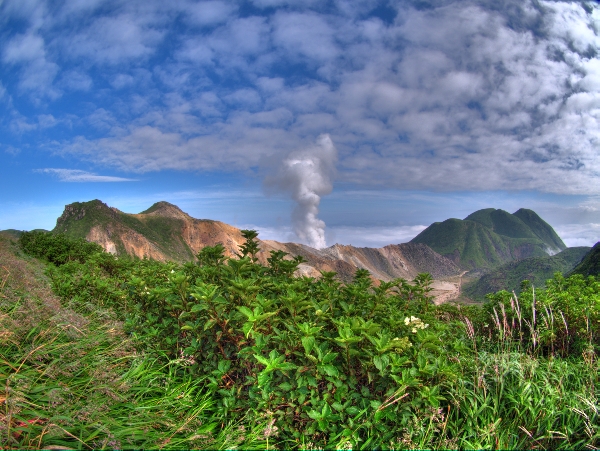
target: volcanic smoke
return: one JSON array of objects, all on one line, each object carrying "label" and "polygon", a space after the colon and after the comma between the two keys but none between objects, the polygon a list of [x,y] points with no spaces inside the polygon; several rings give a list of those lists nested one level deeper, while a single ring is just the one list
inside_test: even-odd
[{"label": "volcanic smoke", "polygon": [[318,218],[319,206],[321,197],[332,192],[332,180],[335,173],[335,164],[337,160],[337,152],[329,135],[325,134],[319,136],[314,147],[290,153],[282,162],[276,177],[269,178],[266,182],[290,193],[296,204],[292,214],[292,224],[296,235],[310,246],[318,249],[326,247],[325,234],[325,222]]}]

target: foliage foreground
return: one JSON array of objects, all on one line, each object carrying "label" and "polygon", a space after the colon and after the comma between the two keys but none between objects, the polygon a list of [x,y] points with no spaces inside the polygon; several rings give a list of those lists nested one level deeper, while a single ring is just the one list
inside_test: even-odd
[{"label": "foliage foreground", "polygon": [[42,267],[36,259],[15,256],[15,249],[1,242],[0,307],[1,410],[0,445],[4,448],[217,448],[458,449],[596,449],[600,446],[598,354],[600,350],[600,282],[594,277],[556,275],[542,292],[528,286],[519,297],[505,291],[490,295],[484,306],[433,306],[428,295],[431,277],[422,273],[411,284],[402,279],[374,284],[366,271],[358,270],[352,283],[340,284],[330,272],[317,279],[293,276],[301,260],[273,251],[267,267],[257,264],[256,231],[243,231],[246,240],[237,258],[225,258],[223,246],[205,247],[197,256],[197,262],[181,265],[144,260],[119,259],[83,242],[40,232],[25,232],[19,240],[24,253],[48,261],[46,272],[54,294],[39,289],[41,274],[24,281],[28,273]]}]

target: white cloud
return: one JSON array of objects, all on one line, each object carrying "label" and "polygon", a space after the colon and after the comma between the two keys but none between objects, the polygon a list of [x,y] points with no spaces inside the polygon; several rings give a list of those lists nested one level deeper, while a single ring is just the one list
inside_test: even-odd
[{"label": "white cloud", "polygon": [[57,125],[59,121],[52,115],[50,114],[43,114],[38,116],[38,123],[41,128],[49,128],[53,127]]},{"label": "white cloud", "polygon": [[[339,181],[404,189],[467,190],[533,190],[574,194],[599,193],[600,141],[600,6],[567,1],[502,1],[493,3],[475,0],[429,2],[427,9],[409,1],[394,4],[338,0],[325,9],[320,3],[255,0],[262,14],[240,14],[239,3],[215,1],[195,3],[181,0],[168,5],[150,2],[118,2],[104,9],[72,0],[55,12],[30,1],[24,6],[38,25],[6,35],[1,60],[16,71],[21,89],[42,92],[51,100],[61,95],[60,89],[90,90],[88,120],[97,130],[63,144],[64,149],[85,159],[130,171],[158,171],[164,169],[233,170],[254,168],[268,156],[304,147],[322,133],[329,133],[339,152]],[[391,8],[385,17],[368,17],[372,8]],[[33,122],[26,118],[12,128],[23,131]],[[23,17],[12,3],[3,10]]]},{"label": "white cloud", "polygon": [[137,181],[136,179],[132,179],[112,176],[97,175],[86,171],[69,169],[51,168],[45,168],[35,171],[38,172],[51,174],[58,177],[60,181],[65,182],[124,182]]},{"label": "white cloud", "polygon": [[565,224],[556,227],[556,231],[568,247],[583,246],[593,247],[600,239],[600,223],[589,223],[587,224]]},{"label": "white cloud", "polygon": [[7,63],[18,63],[34,61],[40,59],[45,58],[44,41],[40,36],[32,34],[23,34],[15,37],[9,42],[7,44],[4,50],[3,60]]},{"label": "white cloud", "polygon": [[274,17],[274,42],[284,50],[282,56],[289,57],[293,55],[297,55],[308,58],[317,62],[329,61],[337,56],[338,49],[334,41],[334,37],[335,31],[322,16],[314,14],[302,13],[280,13]]},{"label": "white cloud", "polygon": [[204,26],[218,24],[224,22],[237,10],[237,6],[233,2],[215,1],[209,0],[211,1],[195,2],[190,2],[186,4],[182,8],[184,12],[184,16],[185,20],[195,25]]},{"label": "white cloud", "polygon": [[47,58],[44,39],[36,33],[29,32],[14,37],[5,45],[3,55],[3,61],[8,64],[21,66],[21,74],[19,82],[19,86],[22,90],[32,92],[35,96],[48,97],[55,99],[60,96],[60,92],[51,86],[59,70],[59,66]]},{"label": "white cloud", "polygon": [[363,227],[329,227],[326,233],[328,236],[328,243],[332,243],[349,244],[358,247],[382,247],[391,244],[396,244],[408,242],[428,227],[423,225],[414,225],[412,226],[406,226],[384,227],[379,226]]},{"label": "white cloud", "polygon": [[115,64],[127,61],[143,59],[151,55],[156,51],[156,47],[164,37],[165,32],[154,25],[156,18],[151,15],[139,15],[133,12],[116,15],[100,17],[93,21],[90,26],[70,35],[65,35],[62,39],[62,46],[73,58],[85,57],[97,64]]},{"label": "white cloud", "polygon": [[85,73],[78,71],[69,71],[63,74],[61,78],[61,86],[70,90],[77,91],[86,91],[90,90],[93,86],[93,81],[91,77]]},{"label": "white cloud", "polygon": [[[329,246],[336,244],[352,245],[356,247],[366,247],[379,248],[391,244],[407,243],[427,227],[423,225],[415,225],[413,226],[399,226],[391,227],[371,226],[367,227],[345,226],[331,227],[329,225],[325,231],[326,241]],[[281,242],[298,242],[298,238],[294,233],[291,227],[287,226],[268,226],[252,224],[241,224],[237,228],[256,230],[259,232],[259,238],[263,240],[273,240]]]}]

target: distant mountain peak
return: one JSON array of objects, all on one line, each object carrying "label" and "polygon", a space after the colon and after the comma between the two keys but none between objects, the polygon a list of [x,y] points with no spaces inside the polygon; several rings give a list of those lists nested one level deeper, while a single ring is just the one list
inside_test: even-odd
[{"label": "distant mountain peak", "polygon": [[164,201],[160,201],[155,203],[149,208],[138,214],[141,215],[148,215],[164,217],[179,219],[193,219],[188,214],[184,212],[177,206],[168,202]]},{"label": "distant mountain peak", "polygon": [[543,220],[534,211],[522,208],[513,214],[501,209],[485,208],[468,215],[464,220],[449,219],[441,223],[434,223],[411,241],[427,244],[435,251],[449,258],[469,270],[489,268],[511,261],[531,257],[541,257],[554,254],[567,248],[550,225]]}]

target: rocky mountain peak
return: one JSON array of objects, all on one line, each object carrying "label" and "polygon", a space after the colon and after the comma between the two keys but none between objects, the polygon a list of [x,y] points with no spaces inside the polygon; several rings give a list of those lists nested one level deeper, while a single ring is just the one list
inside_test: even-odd
[{"label": "rocky mountain peak", "polygon": [[118,210],[109,206],[98,199],[86,202],[76,202],[66,205],[62,215],[57,220],[57,226],[69,221],[70,220],[80,221],[87,215],[95,215],[99,213],[107,213],[112,217],[111,213],[118,212]]},{"label": "rocky mountain peak", "polygon": [[188,214],[184,212],[177,206],[165,201],[159,201],[154,204],[148,209],[140,213],[145,215],[156,216],[171,218],[188,220],[193,219]]}]

